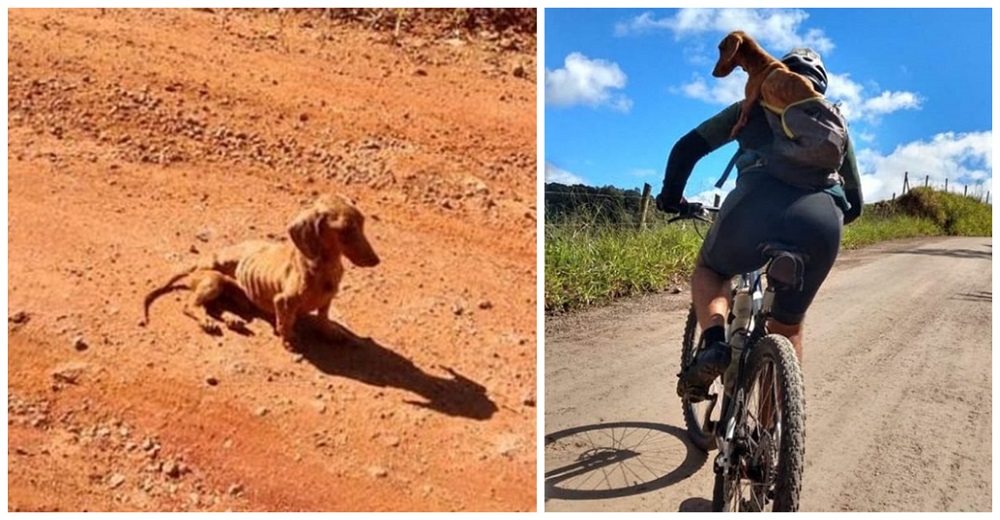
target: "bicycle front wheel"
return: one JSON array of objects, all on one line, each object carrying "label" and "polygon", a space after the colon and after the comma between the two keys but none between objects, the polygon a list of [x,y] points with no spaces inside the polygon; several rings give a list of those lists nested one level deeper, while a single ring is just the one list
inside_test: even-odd
[{"label": "bicycle front wheel", "polygon": [[717,473],[712,507],[717,511],[798,511],[804,461],[805,410],[803,381],[791,342],[785,337],[773,334],[764,337],[754,345],[741,386],[745,397],[744,404],[738,412],[735,439],[735,460],[729,471]]}]

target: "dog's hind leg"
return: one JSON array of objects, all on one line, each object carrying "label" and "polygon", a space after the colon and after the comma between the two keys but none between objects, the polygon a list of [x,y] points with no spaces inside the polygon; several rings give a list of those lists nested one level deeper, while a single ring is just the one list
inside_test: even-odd
[{"label": "dog's hind leg", "polygon": [[[237,282],[225,274],[211,270],[199,270],[190,275],[192,295],[190,299],[183,309],[184,314],[195,320],[206,333],[217,335],[221,333],[221,329],[215,318],[208,313],[207,306],[220,297],[225,290],[239,289]],[[228,328],[235,331],[246,331],[246,323],[239,317],[227,311],[222,311],[220,318]]]}]

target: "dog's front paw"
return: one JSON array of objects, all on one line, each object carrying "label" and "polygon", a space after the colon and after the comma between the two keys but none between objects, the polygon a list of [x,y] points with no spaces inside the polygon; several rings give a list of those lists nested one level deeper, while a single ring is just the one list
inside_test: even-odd
[{"label": "dog's front paw", "polygon": [[201,329],[208,334],[213,335],[222,335],[222,330],[218,323],[210,319],[205,319],[199,323]]},{"label": "dog's front paw", "polygon": [[293,353],[298,353],[299,349],[295,338],[282,338],[282,344],[286,351]]},{"label": "dog's front paw", "polygon": [[226,317],[225,321],[227,328],[235,332],[242,333],[247,333],[249,330],[246,322],[242,319],[235,317]]}]

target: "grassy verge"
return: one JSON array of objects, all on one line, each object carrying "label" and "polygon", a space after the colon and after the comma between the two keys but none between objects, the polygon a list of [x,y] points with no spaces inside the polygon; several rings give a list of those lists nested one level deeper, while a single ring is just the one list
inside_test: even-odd
[{"label": "grassy verge", "polygon": [[879,242],[897,239],[926,236],[936,236],[945,234],[940,226],[935,223],[932,219],[901,214],[892,216],[872,216],[864,215],[856,221],[845,227],[841,243],[842,249],[856,249]]},{"label": "grassy verge", "polygon": [[607,226],[580,228],[566,224],[545,226],[545,302],[547,310],[559,311],[582,307],[619,297],[661,290],[689,272],[701,243],[701,238],[696,234],[692,225],[658,225],[651,229],[640,231],[634,228]]},{"label": "grassy verge", "polygon": [[[591,217],[576,216],[545,224],[545,307],[547,312],[560,312],[607,302],[615,298],[668,289],[689,276],[702,240],[691,223],[668,225],[659,222],[640,232],[634,225],[600,223]],[[991,236],[992,226],[991,206],[963,196],[922,189],[912,191],[894,202],[867,206],[863,217],[844,229],[842,248],[853,249],[888,240],[925,236],[957,235],[970,236]]]}]

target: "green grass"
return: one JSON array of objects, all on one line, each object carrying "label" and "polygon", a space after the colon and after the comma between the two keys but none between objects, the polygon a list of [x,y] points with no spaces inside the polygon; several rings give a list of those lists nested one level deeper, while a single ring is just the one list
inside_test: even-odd
[{"label": "green grass", "polygon": [[899,209],[906,213],[923,216],[931,219],[942,228],[944,234],[955,236],[991,236],[992,230],[992,206],[980,202],[976,199],[957,194],[935,191],[928,188],[916,188],[901,197],[896,202]]},{"label": "green grass", "polygon": [[657,225],[642,231],[630,227],[600,226],[581,229],[567,224],[545,226],[545,309],[555,311],[572,309],[606,301],[614,298],[661,290],[689,273],[702,240],[691,225]]},{"label": "green grass", "polygon": [[884,217],[863,215],[858,220],[845,227],[841,243],[842,249],[855,249],[884,241],[906,238],[926,236],[936,236],[945,234],[940,226],[931,219],[924,217],[918,217],[902,214]]},{"label": "green grass", "polygon": [[[665,290],[689,277],[702,240],[691,223],[665,225],[661,214],[651,215],[655,221],[645,230],[639,231],[632,218],[624,215],[609,220],[607,215],[591,215],[582,212],[545,224],[545,312],[560,312],[608,302],[616,298]],[[867,206],[862,217],[844,229],[842,248],[854,249],[884,241],[911,237],[953,235],[974,236],[992,236],[992,207],[969,197],[918,188],[893,202]],[[702,235],[708,230],[702,225]]]}]

